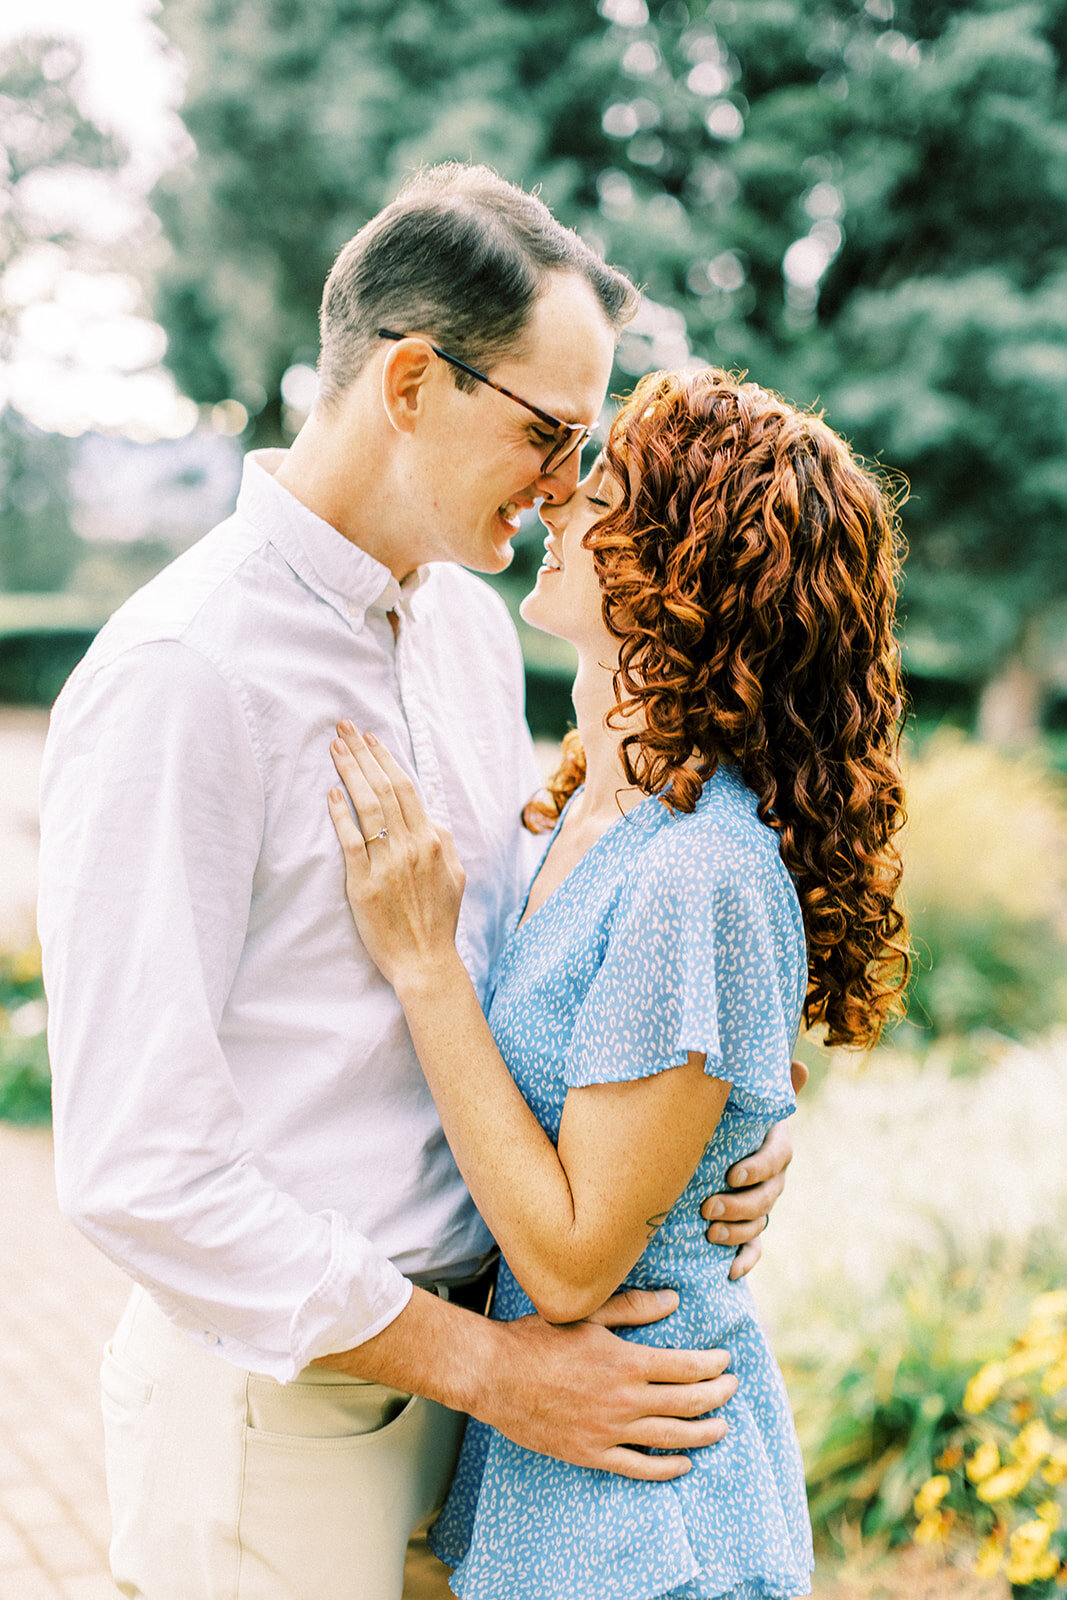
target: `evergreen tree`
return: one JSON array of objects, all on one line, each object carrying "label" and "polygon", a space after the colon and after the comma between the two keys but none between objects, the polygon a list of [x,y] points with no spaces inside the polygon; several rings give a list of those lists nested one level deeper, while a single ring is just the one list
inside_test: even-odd
[{"label": "evergreen tree", "polygon": [[161,22],[190,65],[185,120],[199,152],[193,171],[172,174],[155,199],[174,253],[158,290],[177,378],[199,400],[235,395],[257,413],[256,442],[280,436],[280,379],[291,362],[314,358],[318,293],[337,249],[421,161],[483,159],[517,182],[539,185],[548,204],[646,287],[646,306],[620,347],[619,388],[646,369],[695,356],[742,368],[795,399],[820,403],[830,422],[909,479],[908,652],[914,667],[988,685],[987,710],[1008,694],[1015,723],[1036,717],[1064,602],[1063,522],[1067,504],[1067,123],[1063,114],[1067,0],[709,0],[599,0],[430,0],[165,0]]},{"label": "evergreen tree", "polygon": [[[122,148],[81,111],[76,90],[81,54],[73,44],[48,36],[20,38],[0,50],[0,278],[0,371],[9,365],[15,350],[20,318],[35,301],[35,280],[47,276],[46,261],[57,252],[85,267],[97,266],[94,249],[73,217],[42,200],[42,183],[55,195],[57,184],[69,175],[113,171],[123,163]],[[67,482],[70,462],[70,442],[59,435],[45,436],[19,416],[0,395],[0,588],[15,590],[53,590],[63,588],[77,560],[77,539],[71,523]]]}]

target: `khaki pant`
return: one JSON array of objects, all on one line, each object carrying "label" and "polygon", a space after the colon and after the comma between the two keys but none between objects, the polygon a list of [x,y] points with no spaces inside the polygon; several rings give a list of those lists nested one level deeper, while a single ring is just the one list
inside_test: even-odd
[{"label": "khaki pant", "polygon": [[104,1357],[102,1382],[108,1492],[114,1523],[110,1566],[119,1591],[133,1600],[401,1600],[405,1547],[414,1528],[439,1509],[452,1478],[465,1418],[433,1402],[319,1368],[307,1368],[288,1386],[241,1370],[195,1344],[171,1325],[142,1290],[136,1288]]}]

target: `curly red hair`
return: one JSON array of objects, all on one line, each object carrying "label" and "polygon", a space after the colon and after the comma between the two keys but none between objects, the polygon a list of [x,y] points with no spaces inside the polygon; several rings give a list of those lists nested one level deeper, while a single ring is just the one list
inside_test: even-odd
[{"label": "curly red hair", "polygon": [[[900,1004],[909,971],[904,919],[896,903],[902,868],[893,839],[905,816],[899,757],[902,704],[900,653],[893,628],[901,545],[895,493],[819,418],[714,367],[694,373],[658,373],[644,378],[616,417],[605,448],[607,466],[624,491],[622,502],[586,535],[602,588],[605,623],[621,644],[612,718],[634,719],[621,744],[627,781],[647,794],[663,791],[666,804],[689,813],[721,760],[735,765],[758,798],[760,818],[779,834],[781,855],[797,886],[810,958],[805,1022],[825,1025],[827,1043],[869,1047]],[[550,799],[527,807],[527,824],[536,830],[551,825],[585,771],[580,740],[574,732],[564,741],[563,764],[549,786]]]}]

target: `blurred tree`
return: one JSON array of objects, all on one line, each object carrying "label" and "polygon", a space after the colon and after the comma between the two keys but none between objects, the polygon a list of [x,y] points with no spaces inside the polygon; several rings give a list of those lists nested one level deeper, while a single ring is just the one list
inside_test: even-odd
[{"label": "blurred tree", "polygon": [[[118,169],[125,157],[119,145],[81,112],[75,87],[81,64],[80,51],[71,42],[48,37],[26,37],[7,44],[0,52],[0,367],[8,367],[15,349],[21,319],[32,306],[58,252],[91,266],[92,250],[70,207],[55,200],[74,175]],[[77,560],[77,539],[71,524],[67,483],[70,455],[68,439],[42,434],[18,415],[0,396],[0,588],[12,590],[51,590],[63,588]]]},{"label": "blurred tree", "polygon": [[[169,360],[180,383],[196,400],[215,401],[231,394],[256,413],[255,441],[276,440],[282,423],[281,380],[290,363],[314,360],[317,346],[316,315],[323,282],[339,247],[394,194],[405,172],[419,161],[482,158],[521,182],[542,181],[547,198],[565,211],[574,180],[545,149],[546,105],[540,91],[583,37],[604,55],[604,24],[592,7],[551,0],[536,5],[498,0],[269,0],[166,0],[158,21],[188,62],[188,92],[182,115],[198,151],[195,168],[169,174],[156,190],[155,204],[173,251],[159,282],[157,312],[171,339]],[[584,67],[574,84],[596,128],[612,73],[609,50],[598,78]]]},{"label": "blurred tree", "polygon": [[9,407],[0,412],[0,590],[47,592],[64,589],[78,558],[78,540],[71,523],[68,487],[71,442],[63,436],[42,433]]},{"label": "blurred tree", "polygon": [[177,379],[200,401],[232,394],[258,413],[255,443],[281,436],[281,380],[289,364],[313,359],[320,286],[339,245],[390,196],[412,164],[447,158],[487,160],[519,183],[540,183],[546,201],[646,287],[646,304],[619,349],[620,379],[694,355],[748,368],[765,383],[824,406],[830,421],[911,479],[908,650],[913,667],[986,685],[985,720],[1015,728],[1036,722],[1067,570],[1060,554],[1067,499],[1067,124],[1064,113],[1067,0],[693,0],[513,0],[165,0],[160,21],[190,66],[184,120],[199,150],[196,171],[176,171],[160,186],[155,202],[173,249],[156,301]]},{"label": "blurred tree", "polygon": [[55,197],[75,174],[118,170],[126,156],[119,143],[83,114],[78,102],[77,81],[82,62],[80,48],[71,41],[47,36],[25,36],[0,47],[0,205],[4,222],[0,228],[0,277],[5,291],[0,297],[0,357],[8,358],[13,327],[29,296],[20,279],[34,272],[35,260],[58,249],[77,253],[86,249],[85,236],[68,207],[55,205]]}]

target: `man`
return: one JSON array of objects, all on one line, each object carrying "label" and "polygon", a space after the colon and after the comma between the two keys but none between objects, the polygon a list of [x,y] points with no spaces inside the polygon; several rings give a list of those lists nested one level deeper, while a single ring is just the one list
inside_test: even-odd
[{"label": "man", "polygon": [[[484,1319],[492,1244],[455,1169],[396,1002],[358,942],[345,901],[342,864],[326,805],[330,736],[345,715],[380,734],[413,774],[432,813],[452,830],[468,879],[457,942],[475,982],[483,985],[528,867],[518,814],[538,782],[522,714],[522,662],[502,603],[466,571],[504,569],[523,508],[573,492],[581,442],[603,406],[618,331],[635,309],[636,292],[533,200],[482,169],[441,168],[422,175],[342,251],[323,298],[320,400],[291,450],[249,458],[236,513],[133,598],[108,624],[56,704],[43,778],[40,925],[50,1003],[59,1200],[70,1217],[138,1283],[102,1369],[114,1576],[123,1594],[155,1600],[398,1600],[406,1539],[446,1491],[465,1411],[483,1418],[529,1448],[638,1477],[672,1477],[724,1431],[714,1412],[734,1391],[725,1352],[654,1351],[607,1332],[669,1314],[654,1295],[619,1296],[589,1323],[553,1328],[535,1317],[507,1326]],[[732,1244],[755,1237],[780,1186],[789,1141],[778,1135],[738,1180],[768,1180],[743,1196],[718,1199]]]}]

